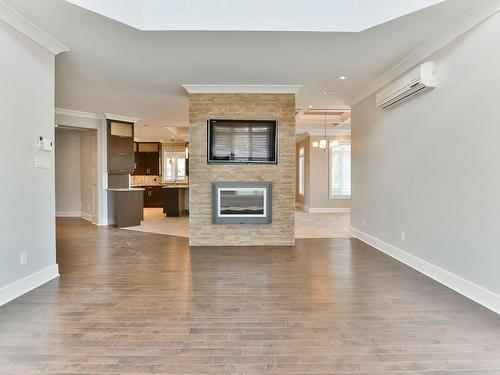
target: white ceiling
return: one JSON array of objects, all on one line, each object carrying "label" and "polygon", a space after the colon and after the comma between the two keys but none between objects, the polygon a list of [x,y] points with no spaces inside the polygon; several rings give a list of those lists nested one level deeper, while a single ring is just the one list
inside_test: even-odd
[{"label": "white ceiling", "polygon": [[293,0],[174,0],[66,0],[72,3],[141,30],[238,31],[301,31],[324,32],[358,32],[438,3],[445,0]]},{"label": "white ceiling", "polygon": [[[188,126],[188,98],[181,84],[256,85],[304,85],[297,96],[297,108],[346,109],[345,101],[389,69],[418,47],[459,18],[481,0],[449,0],[361,32],[351,33],[312,32],[170,31],[141,31],[61,0],[5,0],[9,4],[72,50],[56,57],[56,107],[91,112],[119,114],[143,119],[138,123],[137,134],[145,139],[149,136],[157,140],[168,139],[172,133],[164,127]],[[348,80],[338,80],[340,75],[348,75]],[[193,7],[193,15],[201,10]],[[322,8],[313,10],[319,15]],[[390,0],[378,0],[377,4]]]}]

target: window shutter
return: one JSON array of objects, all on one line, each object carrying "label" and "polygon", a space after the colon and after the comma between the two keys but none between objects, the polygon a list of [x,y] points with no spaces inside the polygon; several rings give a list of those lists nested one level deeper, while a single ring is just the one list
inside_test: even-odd
[{"label": "window shutter", "polygon": [[338,141],[338,144],[330,146],[330,199],[335,199],[350,198],[351,194],[351,145],[350,141]]}]

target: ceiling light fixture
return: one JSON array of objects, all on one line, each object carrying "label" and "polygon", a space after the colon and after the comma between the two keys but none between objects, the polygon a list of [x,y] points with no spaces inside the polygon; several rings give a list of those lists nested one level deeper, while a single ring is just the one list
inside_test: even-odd
[{"label": "ceiling light fixture", "polygon": [[308,105],[309,110],[310,109],[314,107],[312,105]]},{"label": "ceiling light fixture", "polygon": [[346,80],[347,78],[347,76],[343,75],[338,78],[341,80]]},{"label": "ceiling light fixture", "polygon": [[327,95],[331,95],[334,93],[331,91],[326,91],[322,94]]}]

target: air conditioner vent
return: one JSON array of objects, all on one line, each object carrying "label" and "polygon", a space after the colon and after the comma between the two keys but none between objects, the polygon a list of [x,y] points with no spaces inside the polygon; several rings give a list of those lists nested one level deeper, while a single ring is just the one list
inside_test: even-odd
[{"label": "air conditioner vent", "polygon": [[429,89],[436,87],[437,82],[436,71],[436,65],[434,61],[429,61],[418,66],[394,81],[385,87],[376,94],[376,102],[377,106],[383,109],[387,109]]}]

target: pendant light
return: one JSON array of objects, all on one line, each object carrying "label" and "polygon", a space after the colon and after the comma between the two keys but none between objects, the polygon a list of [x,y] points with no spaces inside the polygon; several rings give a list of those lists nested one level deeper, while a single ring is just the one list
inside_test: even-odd
[{"label": "pendant light", "polygon": [[327,149],[328,142],[327,137],[327,115],[325,110],[324,115],[324,139],[321,139],[319,142],[319,148],[323,149],[325,152]]}]

